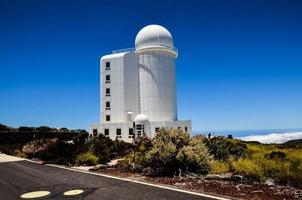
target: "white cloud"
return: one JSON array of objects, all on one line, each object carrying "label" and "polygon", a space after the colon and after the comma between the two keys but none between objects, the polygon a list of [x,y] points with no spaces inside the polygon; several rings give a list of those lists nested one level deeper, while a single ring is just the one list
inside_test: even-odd
[{"label": "white cloud", "polygon": [[302,132],[289,132],[287,133],[273,133],[265,135],[254,135],[242,137],[238,138],[245,141],[257,141],[263,143],[283,143],[290,140],[301,139],[302,139]]}]

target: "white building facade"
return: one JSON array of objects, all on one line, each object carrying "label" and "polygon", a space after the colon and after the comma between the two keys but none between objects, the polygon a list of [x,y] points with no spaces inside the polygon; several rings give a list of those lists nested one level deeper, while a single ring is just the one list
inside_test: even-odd
[{"label": "white building facade", "polygon": [[190,120],[181,121],[177,119],[177,114],[175,66],[175,60],[178,56],[178,52],[173,43],[173,39],[169,31],[163,27],[158,25],[149,25],[140,30],[137,35],[135,41],[135,49],[131,49],[115,51],[112,54],[103,56],[100,62],[100,96],[101,100],[100,109],[100,123],[92,125],[90,132],[92,135],[103,134],[113,139],[121,139],[127,142],[131,142],[134,136],[139,137],[144,134],[148,137],[153,138],[157,131],[161,128],[175,128],[182,129],[191,135],[192,129]]}]

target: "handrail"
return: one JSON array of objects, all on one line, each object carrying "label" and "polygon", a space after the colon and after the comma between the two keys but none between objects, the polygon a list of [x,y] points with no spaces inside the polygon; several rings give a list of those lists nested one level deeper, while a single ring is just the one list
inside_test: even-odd
[{"label": "handrail", "polygon": [[134,52],[135,50],[135,48],[124,48],[126,49],[121,49],[112,51],[112,54],[114,54],[126,52]]},{"label": "handrail", "polygon": [[158,50],[162,50],[164,49],[169,51],[173,53],[177,58],[178,54],[178,49],[175,47],[169,47],[153,46],[148,46],[144,47],[138,50],[135,50],[135,48],[128,48],[116,50],[112,51],[112,54],[114,54],[128,52],[141,52],[145,50],[151,50],[149,49]]}]

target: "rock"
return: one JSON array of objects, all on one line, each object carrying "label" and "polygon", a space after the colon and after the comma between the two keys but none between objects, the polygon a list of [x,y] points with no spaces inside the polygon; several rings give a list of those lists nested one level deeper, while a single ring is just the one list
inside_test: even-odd
[{"label": "rock", "polygon": [[230,180],[232,176],[232,175],[231,173],[227,173],[225,174],[208,174],[205,178],[205,179],[210,180]]},{"label": "rock", "polygon": [[243,176],[239,175],[233,175],[232,177],[231,175],[231,180],[234,181],[238,182],[243,180]]},{"label": "rock", "polygon": [[263,190],[255,190],[257,191],[253,191],[250,193],[263,193]]},{"label": "rock", "polygon": [[269,179],[265,180],[265,184],[270,186],[274,186],[275,184],[275,180],[271,178],[267,178]]},{"label": "rock", "polygon": [[188,184],[186,182],[180,183],[178,182],[173,185],[178,186],[184,186]]}]

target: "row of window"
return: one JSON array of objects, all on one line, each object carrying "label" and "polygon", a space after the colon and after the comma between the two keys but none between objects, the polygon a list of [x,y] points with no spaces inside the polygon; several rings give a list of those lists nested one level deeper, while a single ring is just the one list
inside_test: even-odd
[{"label": "row of window", "polygon": [[[122,136],[121,129],[119,128],[117,129],[116,130],[116,138],[122,138]],[[129,136],[127,137],[132,138],[133,138],[133,132],[134,134],[133,128],[129,128]],[[104,134],[105,136],[109,136],[109,129],[104,129]],[[98,132],[97,129],[93,129],[93,136],[97,136]],[[139,134],[138,136],[140,136]]]},{"label": "row of window", "polygon": [[[144,131],[144,126],[142,125],[136,125],[137,136],[140,137]],[[116,130],[116,137],[118,138],[122,138],[121,129],[119,128],[117,129]],[[129,128],[129,133],[128,137],[131,138],[133,138],[133,134],[134,134],[133,128]],[[105,136],[109,136],[109,129],[104,129],[104,134]],[[96,136],[97,134],[97,129],[93,129],[93,135]],[[156,133],[159,132],[160,128],[158,127],[156,127],[155,130]],[[185,131],[187,132],[187,127],[185,127]],[[181,129],[181,127],[178,127],[178,129]]]},{"label": "row of window", "polygon": [[[111,110],[111,108],[110,101],[106,101],[105,108],[105,110]],[[111,95],[111,93],[110,88],[106,88],[105,95],[106,97],[110,97]],[[105,78],[105,83],[109,83],[111,82],[111,78],[110,75],[106,75]],[[106,62],[105,66],[105,70],[107,71],[111,69],[110,62]],[[106,122],[110,122],[110,115],[106,115]],[[109,129],[105,129],[104,134],[108,136],[109,134]],[[120,132],[121,134],[121,129],[117,129],[117,136],[121,135]]]}]

